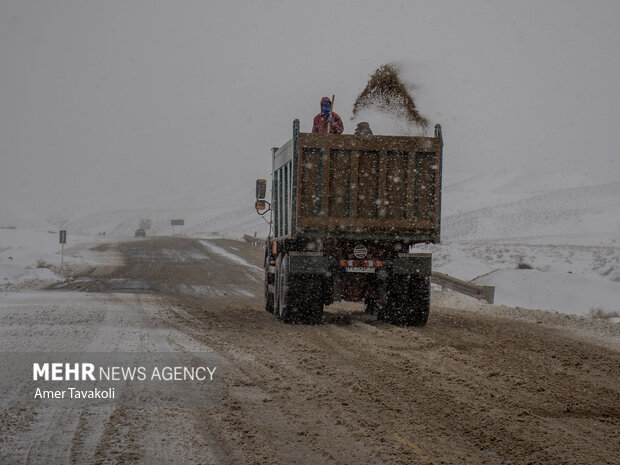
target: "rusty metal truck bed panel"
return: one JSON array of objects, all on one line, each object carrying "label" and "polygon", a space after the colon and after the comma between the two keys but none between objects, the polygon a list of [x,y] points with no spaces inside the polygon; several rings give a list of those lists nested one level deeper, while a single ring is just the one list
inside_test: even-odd
[{"label": "rusty metal truck bed panel", "polygon": [[373,235],[398,234],[415,242],[438,242],[440,230],[440,204],[442,149],[443,144],[440,132],[433,137],[367,136],[300,133],[294,129],[294,137],[281,148],[273,151],[275,215],[275,238],[329,232],[342,235]]}]

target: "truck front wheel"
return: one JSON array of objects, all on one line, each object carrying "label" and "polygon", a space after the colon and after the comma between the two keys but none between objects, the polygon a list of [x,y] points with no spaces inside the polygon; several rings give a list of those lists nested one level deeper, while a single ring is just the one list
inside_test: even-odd
[{"label": "truck front wheel", "polygon": [[274,311],[274,293],[269,292],[269,285],[274,284],[273,274],[269,273],[270,259],[268,255],[265,260],[264,285],[264,302],[266,311],[273,313]]},{"label": "truck front wheel", "polygon": [[281,255],[277,257],[275,269],[274,284],[274,312],[277,318],[282,318],[282,305],[283,295],[282,270],[283,258]]},{"label": "truck front wheel", "polygon": [[289,272],[288,255],[279,255],[276,262],[275,283],[275,301],[274,310],[277,317],[287,323],[294,321],[294,314],[297,313],[297,303],[298,295],[295,283],[296,279]]},{"label": "truck front wheel", "polygon": [[279,285],[276,291],[278,294],[278,312],[277,316],[282,320],[287,323],[292,321],[292,315],[294,308],[294,294],[292,291],[293,284],[288,271],[288,255],[279,257],[279,265],[278,269]]}]

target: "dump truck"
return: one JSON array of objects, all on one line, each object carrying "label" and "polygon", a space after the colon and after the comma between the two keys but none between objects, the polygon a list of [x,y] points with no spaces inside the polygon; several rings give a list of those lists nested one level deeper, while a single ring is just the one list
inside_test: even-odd
[{"label": "dump truck", "polygon": [[440,125],[435,126],[434,137],[423,137],[302,133],[299,129],[299,120],[293,122],[293,137],[281,147],[272,149],[271,202],[266,200],[267,180],[258,180],[256,186],[256,209],[259,214],[270,214],[270,234],[266,240],[264,270],[265,309],[286,322],[317,324],[322,321],[324,306],[339,301],[363,302],[365,311],[384,321],[399,325],[423,326],[428,321],[430,305],[431,253],[416,251],[415,244],[440,242],[441,196],[443,139]]}]

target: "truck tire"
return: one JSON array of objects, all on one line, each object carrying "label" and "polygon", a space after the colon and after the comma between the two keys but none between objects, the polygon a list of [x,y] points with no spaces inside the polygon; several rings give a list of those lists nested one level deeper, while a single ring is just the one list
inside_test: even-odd
[{"label": "truck tire", "polygon": [[395,325],[406,325],[408,320],[407,295],[407,288],[398,282],[393,282],[388,289],[386,302],[384,306],[378,310],[377,319],[381,321],[382,320]]},{"label": "truck tire", "polygon": [[321,324],[323,317],[323,281],[322,277],[309,275],[302,278],[303,291],[299,294],[302,296],[301,309],[302,322],[305,324]]},{"label": "truck tire", "polygon": [[281,259],[280,270],[279,274],[280,278],[279,309],[279,318],[286,323],[291,323],[296,321],[300,313],[301,307],[299,304],[300,296],[299,290],[297,284],[298,279],[289,272],[289,259],[288,255],[284,255]]},{"label": "truck tire", "polygon": [[377,315],[378,313],[378,304],[377,299],[366,298],[364,302],[364,312],[369,314],[372,315]]},{"label": "truck tire", "polygon": [[402,324],[402,318],[403,308],[405,308],[406,292],[407,286],[401,276],[393,277],[386,282],[385,292],[382,304],[377,305],[377,321],[385,321],[392,324]]},{"label": "truck tire", "polygon": [[274,293],[269,293],[269,285],[271,279],[271,284],[275,284],[274,279],[271,275],[270,277],[269,268],[270,262],[269,257],[266,257],[265,262],[264,285],[264,302],[266,311],[270,313],[274,313]]},{"label": "truck tire", "polygon": [[289,257],[286,255],[279,259],[276,274],[277,283],[276,288],[276,315],[285,323],[319,324],[322,322],[323,310],[322,278],[309,275],[295,274],[289,273]]},{"label": "truck tire", "polygon": [[391,280],[387,293],[387,302],[384,309],[380,309],[378,315],[379,320],[380,316],[384,312],[385,320],[392,324],[404,326],[424,326],[427,322],[430,309],[430,276],[403,276]]},{"label": "truck tire", "polygon": [[410,307],[407,325],[414,326],[423,326],[427,323],[430,312],[430,285],[431,287],[430,276],[412,276],[410,280],[409,289]]},{"label": "truck tire", "polygon": [[281,310],[280,311],[281,291],[281,277],[282,257],[279,255],[276,260],[275,272],[274,281],[274,312],[277,318],[280,318]]},{"label": "truck tire", "polygon": [[376,315],[377,321],[390,321],[388,314],[388,309],[389,307],[387,305],[383,305],[377,304],[376,311]]},{"label": "truck tire", "polygon": [[291,322],[290,317],[291,313],[290,308],[291,304],[290,279],[287,279],[288,269],[288,256],[281,257],[281,263],[279,277],[280,275],[279,312],[278,317],[286,323]]}]

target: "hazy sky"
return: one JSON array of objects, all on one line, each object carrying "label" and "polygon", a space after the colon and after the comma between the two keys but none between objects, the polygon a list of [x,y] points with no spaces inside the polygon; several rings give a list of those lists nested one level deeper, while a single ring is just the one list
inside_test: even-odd
[{"label": "hazy sky", "polygon": [[237,185],[265,175],[270,167],[270,148],[291,138],[293,118],[300,118],[303,131],[309,131],[322,96],[336,94],[335,110],[344,118],[346,133],[354,129],[350,118],[353,101],[376,68],[385,63],[399,64],[404,80],[416,87],[413,94],[419,109],[432,123],[442,123],[445,139],[445,178],[499,169],[579,171],[605,180],[620,180],[620,27],[620,3],[616,1],[304,1],[258,1],[0,0],[0,210],[25,211],[87,201],[96,209],[102,198],[163,190],[170,186]]}]

